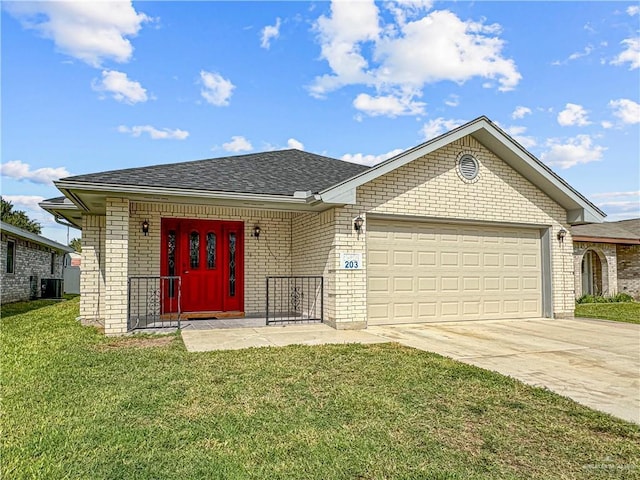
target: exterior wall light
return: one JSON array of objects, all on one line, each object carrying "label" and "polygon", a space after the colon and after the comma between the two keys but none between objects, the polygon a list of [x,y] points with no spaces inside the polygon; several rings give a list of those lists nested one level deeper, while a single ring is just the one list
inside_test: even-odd
[{"label": "exterior wall light", "polygon": [[147,236],[149,232],[149,224],[148,220],[144,220],[142,223],[142,231],[145,237],[146,236]]},{"label": "exterior wall light", "polygon": [[354,220],[354,230],[359,234],[360,234],[364,223],[363,217],[359,216]]},{"label": "exterior wall light", "polygon": [[257,239],[259,238],[261,231],[261,229],[259,225],[255,225],[253,229],[253,236]]},{"label": "exterior wall light", "polygon": [[564,228],[562,228],[558,231],[557,236],[557,237],[560,243],[563,243],[566,236],[567,232]]}]

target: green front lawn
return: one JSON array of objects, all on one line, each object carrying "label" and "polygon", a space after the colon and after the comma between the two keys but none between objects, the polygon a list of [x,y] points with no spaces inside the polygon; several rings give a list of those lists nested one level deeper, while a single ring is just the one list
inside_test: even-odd
[{"label": "green front lawn", "polygon": [[640,303],[636,302],[628,302],[624,303],[600,303],[576,304],[575,316],[579,317],[605,319],[630,323],[640,324]]},{"label": "green front lawn", "polygon": [[186,352],[180,336],[107,338],[77,323],[78,301],[74,300],[3,318],[0,333],[2,344],[2,449],[0,456],[2,478],[199,479],[334,479],[637,478],[640,473],[640,427],[594,411],[545,390],[531,387],[506,377],[435,355],[393,344],[270,348],[191,354]]}]

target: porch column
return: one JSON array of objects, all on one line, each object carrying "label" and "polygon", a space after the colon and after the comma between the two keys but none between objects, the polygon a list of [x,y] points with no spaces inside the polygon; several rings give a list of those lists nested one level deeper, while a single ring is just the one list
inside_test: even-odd
[{"label": "porch column", "polygon": [[106,282],[105,303],[105,335],[118,335],[127,332],[127,295],[128,261],[129,213],[129,200],[120,198],[106,198],[106,205],[105,265]]},{"label": "porch column", "polygon": [[104,216],[90,215],[83,215],[82,224],[82,253],[80,285],[80,315],[83,320],[102,322],[104,318],[104,304],[105,280],[104,271],[104,242],[105,220]]}]

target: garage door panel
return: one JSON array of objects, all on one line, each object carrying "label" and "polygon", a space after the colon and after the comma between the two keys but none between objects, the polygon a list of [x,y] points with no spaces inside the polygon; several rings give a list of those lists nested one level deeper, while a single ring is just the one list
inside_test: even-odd
[{"label": "garage door panel", "polygon": [[434,275],[434,277],[418,277],[418,287],[419,293],[423,294],[427,294],[432,293],[437,291],[437,279]]},{"label": "garage door panel", "polygon": [[463,226],[401,222],[384,222],[370,220],[367,235],[368,318],[370,324],[402,323],[493,318],[514,318],[541,315],[542,296],[540,235],[537,230],[475,226]]},{"label": "garage door panel", "polygon": [[417,256],[418,258],[418,265],[423,266],[436,266],[436,253],[429,251],[419,251]]},{"label": "garage door panel", "polygon": [[464,252],[462,255],[462,265],[465,267],[479,267],[480,265],[480,255],[479,253],[471,252],[470,253]]},{"label": "garage door panel", "polygon": [[484,253],[483,256],[483,266],[488,267],[499,267],[500,265],[500,254],[498,253]]},{"label": "garage door panel", "polygon": [[393,280],[393,293],[399,293],[414,292],[414,277],[394,277]]},{"label": "garage door panel", "polygon": [[434,302],[418,302],[418,321],[432,321],[437,319],[437,304]]},{"label": "garage door panel", "polygon": [[385,250],[370,250],[368,253],[367,258],[369,266],[373,266],[374,267],[380,265],[385,266],[389,266],[389,252]]},{"label": "garage door panel", "polygon": [[412,266],[414,262],[413,259],[413,252],[405,250],[395,250],[393,253],[393,266]]},{"label": "garage door panel", "polygon": [[441,278],[441,292],[459,292],[459,287],[460,281],[459,277],[454,277],[446,276]]},{"label": "garage door panel", "polygon": [[480,277],[463,277],[463,290],[466,292],[480,292],[481,288],[480,287],[481,283],[480,281]]},{"label": "garage door panel", "polygon": [[517,254],[505,254],[507,253],[503,254],[503,266],[506,267],[518,267],[519,265],[519,255]]},{"label": "garage door panel", "polygon": [[535,255],[531,254],[523,254],[521,255],[522,261],[522,266],[525,267],[539,268],[538,259],[539,258]]},{"label": "garage door panel", "polygon": [[440,265],[444,267],[459,266],[458,252],[441,252],[440,257]]},{"label": "garage door panel", "polygon": [[413,302],[407,302],[405,303],[397,302],[393,304],[393,310],[394,318],[397,318],[400,322],[409,323],[413,321],[415,317],[414,312],[414,306]]},{"label": "garage door panel", "polygon": [[389,277],[369,277],[368,282],[368,286],[369,292],[375,295],[381,293],[386,294],[389,290]]}]

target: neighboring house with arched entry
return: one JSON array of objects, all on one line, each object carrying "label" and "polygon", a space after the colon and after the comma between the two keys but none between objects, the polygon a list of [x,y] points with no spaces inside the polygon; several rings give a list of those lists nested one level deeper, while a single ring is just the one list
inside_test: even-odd
[{"label": "neighboring house with arched entry", "polygon": [[614,295],[618,293],[626,293],[640,300],[640,218],[613,222],[572,226],[574,251],[575,292],[577,297],[587,294],[600,295]]}]

